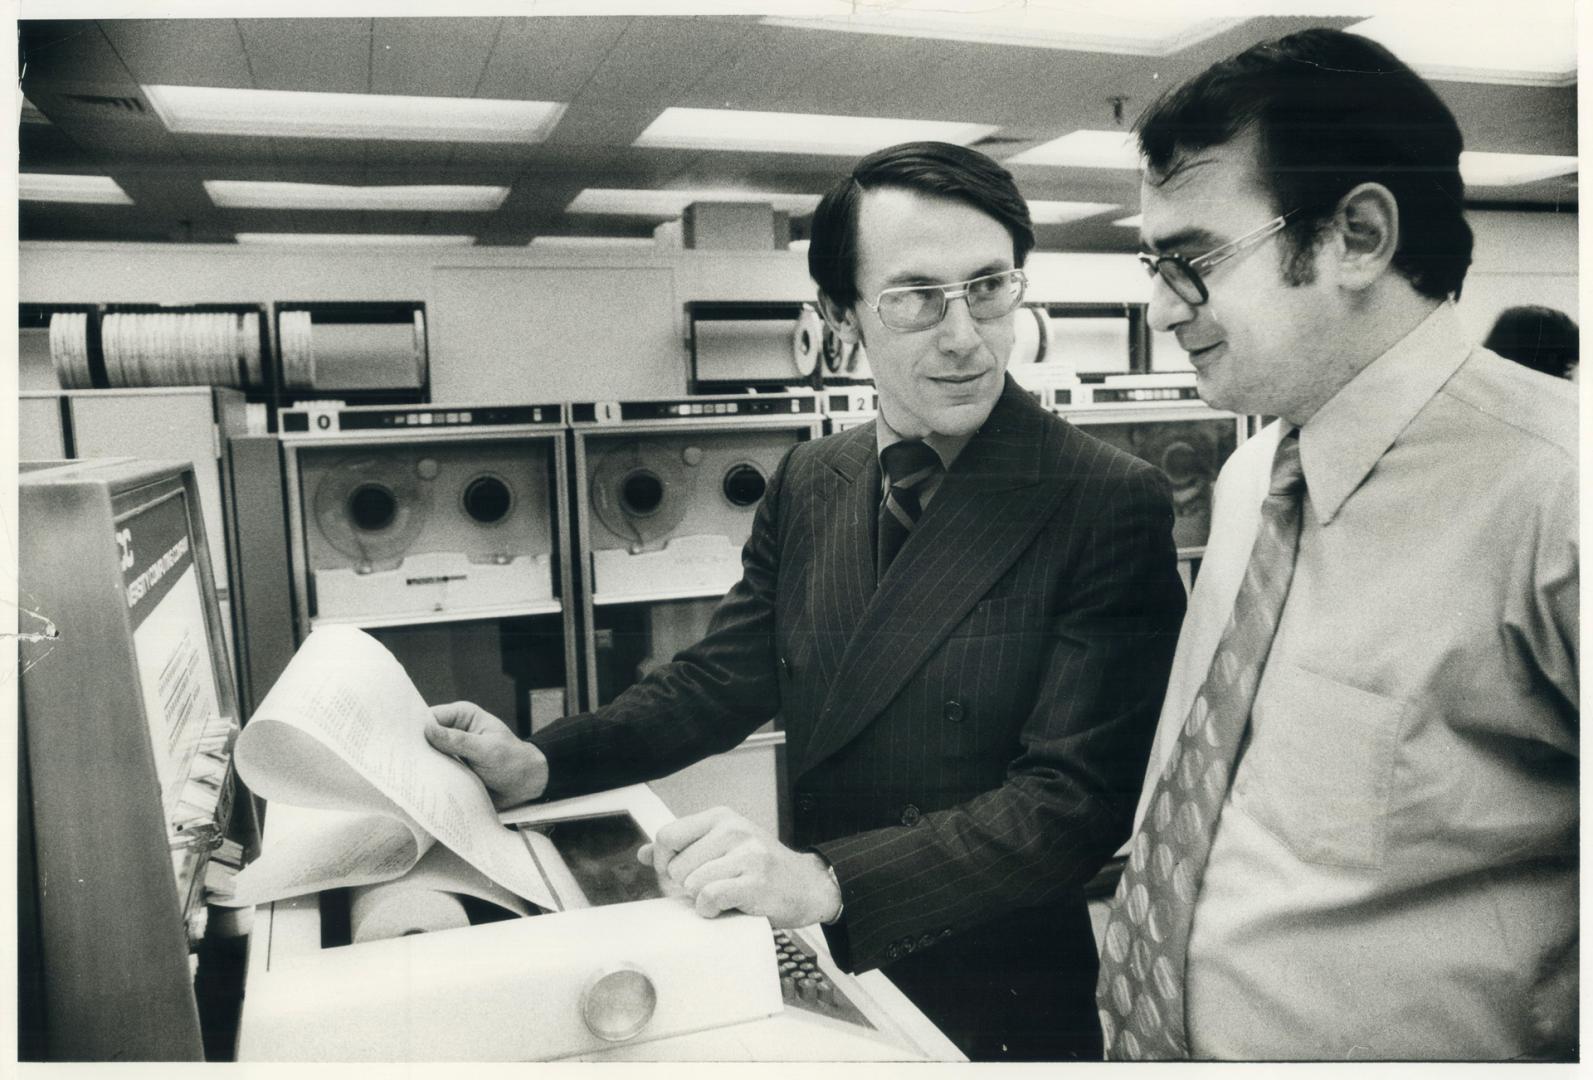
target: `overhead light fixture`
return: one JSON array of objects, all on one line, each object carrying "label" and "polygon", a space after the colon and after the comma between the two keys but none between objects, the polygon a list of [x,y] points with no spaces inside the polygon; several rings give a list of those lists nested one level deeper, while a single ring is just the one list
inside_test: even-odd
[{"label": "overhead light fixture", "polygon": [[798,215],[811,212],[818,204],[820,195],[754,192],[738,189],[705,189],[683,190],[649,189],[604,189],[592,188],[583,190],[565,208],[567,213],[627,215],[667,219],[681,216],[688,205],[697,202],[739,202],[768,203],[776,210]]},{"label": "overhead light fixture", "polygon": [[1572,156],[1560,156],[1462,151],[1459,166],[1463,181],[1468,186],[1483,187],[1506,186],[1529,183],[1577,172],[1579,158]]},{"label": "overhead light fixture", "polygon": [[940,141],[967,146],[997,131],[998,126],[957,122],[720,109],[668,107],[633,142],[636,147],[771,152],[856,156],[899,143],[913,141]]},{"label": "overhead light fixture", "polygon": [[63,202],[97,204],[131,205],[134,201],[111,177],[96,175],[59,174],[19,172],[18,177],[18,199],[26,201]]},{"label": "overhead light fixture", "polygon": [[1136,214],[1131,216],[1112,221],[1112,225],[1120,227],[1138,229],[1143,225],[1143,214]]},{"label": "overhead light fixture", "polygon": [[542,235],[533,238],[527,246],[542,248],[586,248],[590,249],[611,248],[653,248],[657,246],[653,237],[564,236]]},{"label": "overhead light fixture", "polygon": [[1433,80],[1564,87],[1574,85],[1577,79],[1577,39],[1574,4],[1556,0],[1514,0],[1509,4],[1467,6],[1464,33],[1435,33],[1431,11],[1379,14],[1344,29],[1381,43],[1425,78]]},{"label": "overhead light fixture", "polygon": [[[1143,4],[1144,12],[1104,14],[1061,3],[991,4],[989,0],[896,0],[883,12],[884,5],[854,5],[852,14],[811,17],[765,17],[763,24],[800,29],[839,31],[1070,50],[1160,57],[1170,55],[1242,23],[1244,18],[1185,18]],[[1118,3],[1119,10],[1133,5]]]},{"label": "overhead light fixture", "polygon": [[1081,129],[1056,139],[1043,143],[1005,159],[1004,164],[1135,170],[1139,169],[1140,159],[1136,138],[1133,133],[1116,130],[1095,130]]},{"label": "overhead light fixture", "polygon": [[284,246],[318,246],[325,245],[348,246],[469,246],[475,243],[475,236],[453,235],[342,233],[324,234],[300,233],[259,233],[239,232],[235,237],[238,244]]},{"label": "overhead light fixture", "polygon": [[1118,204],[1110,203],[1038,200],[1027,200],[1032,222],[1038,225],[1057,225],[1092,217],[1123,208]]},{"label": "overhead light fixture", "polygon": [[482,212],[496,210],[507,197],[509,189],[503,186],[428,185],[370,186],[261,181],[206,180],[203,185],[215,206],[230,208]]},{"label": "overhead light fixture", "polygon": [[563,103],[475,98],[452,98],[158,85],[140,87],[169,130],[186,134],[484,143],[540,143],[551,133],[567,106]]}]

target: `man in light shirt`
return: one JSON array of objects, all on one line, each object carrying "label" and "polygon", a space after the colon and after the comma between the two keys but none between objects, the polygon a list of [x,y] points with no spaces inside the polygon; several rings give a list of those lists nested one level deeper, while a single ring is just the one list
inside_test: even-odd
[{"label": "man in light shirt", "polygon": [[1149,320],[1189,352],[1203,400],[1218,408],[1279,418],[1232,457],[1218,482],[1210,542],[1186,618],[1123,878],[1106,927],[1098,994],[1109,1057],[1251,1059],[1574,1059],[1577,1039],[1579,659],[1576,405],[1570,385],[1535,374],[1471,343],[1453,309],[1472,255],[1458,164],[1463,141],[1451,113],[1427,85],[1379,44],[1341,31],[1313,30],[1258,45],[1210,69],[1154,105],[1140,123],[1144,262],[1155,277]]}]

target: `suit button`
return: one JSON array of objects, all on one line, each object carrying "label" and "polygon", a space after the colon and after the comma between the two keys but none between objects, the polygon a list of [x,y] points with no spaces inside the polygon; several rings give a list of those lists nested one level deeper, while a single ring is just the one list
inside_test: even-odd
[{"label": "suit button", "polygon": [[909,804],[903,809],[900,819],[902,825],[911,827],[917,824],[921,818],[921,811],[915,805]]},{"label": "suit button", "polygon": [[786,657],[781,656],[778,661],[780,673],[784,678],[790,678],[790,665]]},{"label": "suit button", "polygon": [[947,927],[941,931],[940,936],[942,939],[949,938],[953,932],[951,928]]},{"label": "suit button", "polygon": [[916,946],[915,940],[909,937],[903,940],[902,945],[904,952],[911,953],[915,950]]},{"label": "suit button", "polygon": [[927,948],[933,945],[937,939],[935,935],[930,933],[926,933],[919,938],[918,943],[918,947],[923,948]]},{"label": "suit button", "polygon": [[798,797],[796,801],[796,809],[801,812],[808,813],[814,809],[815,805],[815,801],[811,795],[803,794]]},{"label": "suit button", "polygon": [[946,721],[956,723],[960,723],[964,717],[964,706],[958,701],[953,699],[947,701],[943,708],[943,715]]},{"label": "suit button", "polygon": [[893,943],[886,947],[885,954],[888,959],[893,961],[900,958],[902,954],[902,950],[898,944]]}]

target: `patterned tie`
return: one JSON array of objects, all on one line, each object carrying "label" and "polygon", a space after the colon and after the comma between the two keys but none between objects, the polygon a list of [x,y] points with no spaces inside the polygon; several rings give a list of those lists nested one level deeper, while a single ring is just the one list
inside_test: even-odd
[{"label": "patterned tie", "polygon": [[1296,428],[1281,440],[1274,459],[1269,492],[1262,504],[1262,522],[1230,619],[1220,639],[1210,671],[1189,712],[1134,842],[1109,913],[1097,992],[1107,1059],[1177,1059],[1189,1057],[1186,990],[1187,945],[1197,897],[1220,813],[1293,574],[1305,487]]},{"label": "patterned tie", "polygon": [[877,581],[882,579],[922,512],[920,493],[922,486],[942,468],[938,454],[923,441],[905,440],[888,445],[881,453],[882,465],[888,484],[879,514],[877,560]]}]

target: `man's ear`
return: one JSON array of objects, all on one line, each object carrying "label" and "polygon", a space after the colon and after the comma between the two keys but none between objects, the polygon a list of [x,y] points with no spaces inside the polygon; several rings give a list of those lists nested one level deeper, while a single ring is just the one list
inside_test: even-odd
[{"label": "man's ear", "polygon": [[850,345],[861,343],[861,331],[853,310],[840,308],[821,290],[818,294],[818,304],[821,315],[837,336]]},{"label": "man's ear", "polygon": [[1399,243],[1399,209],[1394,195],[1384,185],[1368,182],[1356,186],[1340,200],[1335,217],[1342,245],[1338,253],[1338,280],[1345,287],[1358,290],[1370,287],[1389,268]]}]

